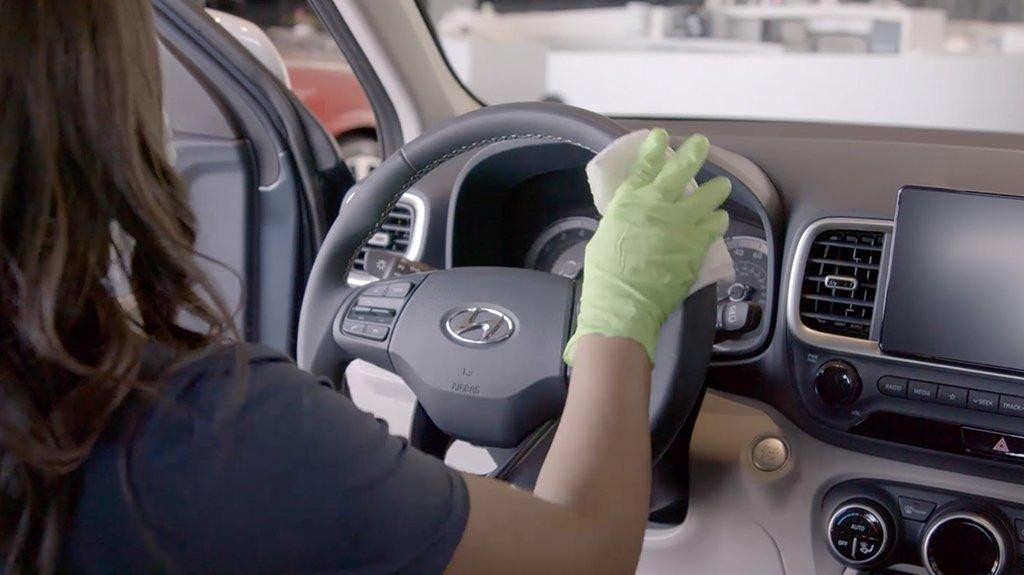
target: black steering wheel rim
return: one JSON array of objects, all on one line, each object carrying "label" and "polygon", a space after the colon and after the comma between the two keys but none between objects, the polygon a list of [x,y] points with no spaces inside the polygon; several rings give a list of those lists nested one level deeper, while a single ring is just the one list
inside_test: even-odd
[{"label": "black steering wheel rim", "polygon": [[[337,380],[352,357],[339,347],[332,334],[337,314],[352,293],[346,280],[360,249],[373,234],[402,195],[424,176],[445,162],[468,151],[495,143],[516,140],[558,141],[576,146],[595,154],[627,131],[622,126],[603,116],[584,110],[556,103],[520,103],[486,107],[443,123],[405,146],[382,163],[373,174],[350,191],[317,256],[306,287],[299,323],[297,358],[299,366],[317,375]],[[672,315],[664,328],[654,375],[652,406],[659,412],[652,422],[652,445],[656,463],[684,432],[688,438],[693,415],[703,396],[703,380],[709,362],[714,335],[714,285],[691,297]]]}]

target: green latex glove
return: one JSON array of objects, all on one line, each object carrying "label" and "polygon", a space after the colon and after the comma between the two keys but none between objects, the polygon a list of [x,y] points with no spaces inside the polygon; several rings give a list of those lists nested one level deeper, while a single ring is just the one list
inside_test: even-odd
[{"label": "green latex glove", "polygon": [[660,328],[668,316],[688,294],[711,244],[724,235],[729,223],[728,215],[720,208],[732,189],[727,178],[716,178],[699,187],[695,193],[684,197],[684,190],[706,159],[709,147],[708,139],[700,135],[692,136],[673,154],[668,145],[668,134],[657,128],[646,139],[626,180],[618,189],[586,250],[582,294],[576,329],[564,352],[565,363],[572,365],[576,344],[583,335],[592,334],[633,339],[642,345],[653,363]]}]

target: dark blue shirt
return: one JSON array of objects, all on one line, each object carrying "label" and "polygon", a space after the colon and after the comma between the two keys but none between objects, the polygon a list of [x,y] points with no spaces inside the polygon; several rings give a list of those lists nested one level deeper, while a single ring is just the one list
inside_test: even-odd
[{"label": "dark blue shirt", "polygon": [[[220,348],[174,372],[156,402],[136,397],[122,408],[80,473],[76,506],[64,548],[64,568],[72,573],[275,573],[332,574],[441,573],[461,538],[468,516],[468,498],[463,478],[440,462],[413,449],[404,440],[390,435],[386,426],[269,348]],[[244,382],[237,375],[239,349],[246,355],[247,372]]]}]

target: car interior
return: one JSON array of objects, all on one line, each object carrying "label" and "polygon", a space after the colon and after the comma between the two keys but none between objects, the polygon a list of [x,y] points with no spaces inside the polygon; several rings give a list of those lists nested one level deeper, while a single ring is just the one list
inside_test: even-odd
[{"label": "car interior", "polygon": [[[686,299],[663,329],[655,364],[651,410],[654,481],[650,520],[637,573],[841,574],[850,573],[1010,574],[1024,572],[1024,315],[1016,305],[1024,275],[1024,134],[1008,118],[1005,130],[863,121],[700,116],[681,108],[670,114],[630,114],[554,101],[485,101],[456,70],[464,62],[438,38],[446,33],[425,1],[311,0],[303,7],[342,52],[374,112],[382,162],[355,183],[335,138],[259,55],[276,49],[264,33],[255,52],[193,0],[155,0],[168,116],[177,162],[200,220],[199,250],[238,273],[213,272],[239,310],[237,320],[247,338],[285,350],[418,447],[458,468],[499,478],[527,490],[532,486],[557,424],[569,376],[560,354],[572,327],[585,247],[599,222],[584,168],[595,154],[625,133],[657,126],[667,129],[675,145],[694,132],[707,135],[714,146],[698,182],[725,175],[733,183],[726,243],[736,269],[736,281],[708,288]],[[472,303],[517,324],[493,347],[455,341],[443,332]],[[580,2],[596,10],[623,3]]]}]

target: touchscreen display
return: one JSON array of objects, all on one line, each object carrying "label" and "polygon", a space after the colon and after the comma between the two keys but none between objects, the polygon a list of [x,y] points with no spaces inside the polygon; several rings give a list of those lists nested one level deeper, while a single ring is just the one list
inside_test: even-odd
[{"label": "touchscreen display", "polygon": [[1005,196],[907,187],[899,195],[889,279],[885,303],[880,345],[884,352],[1024,372],[1024,199]]}]

